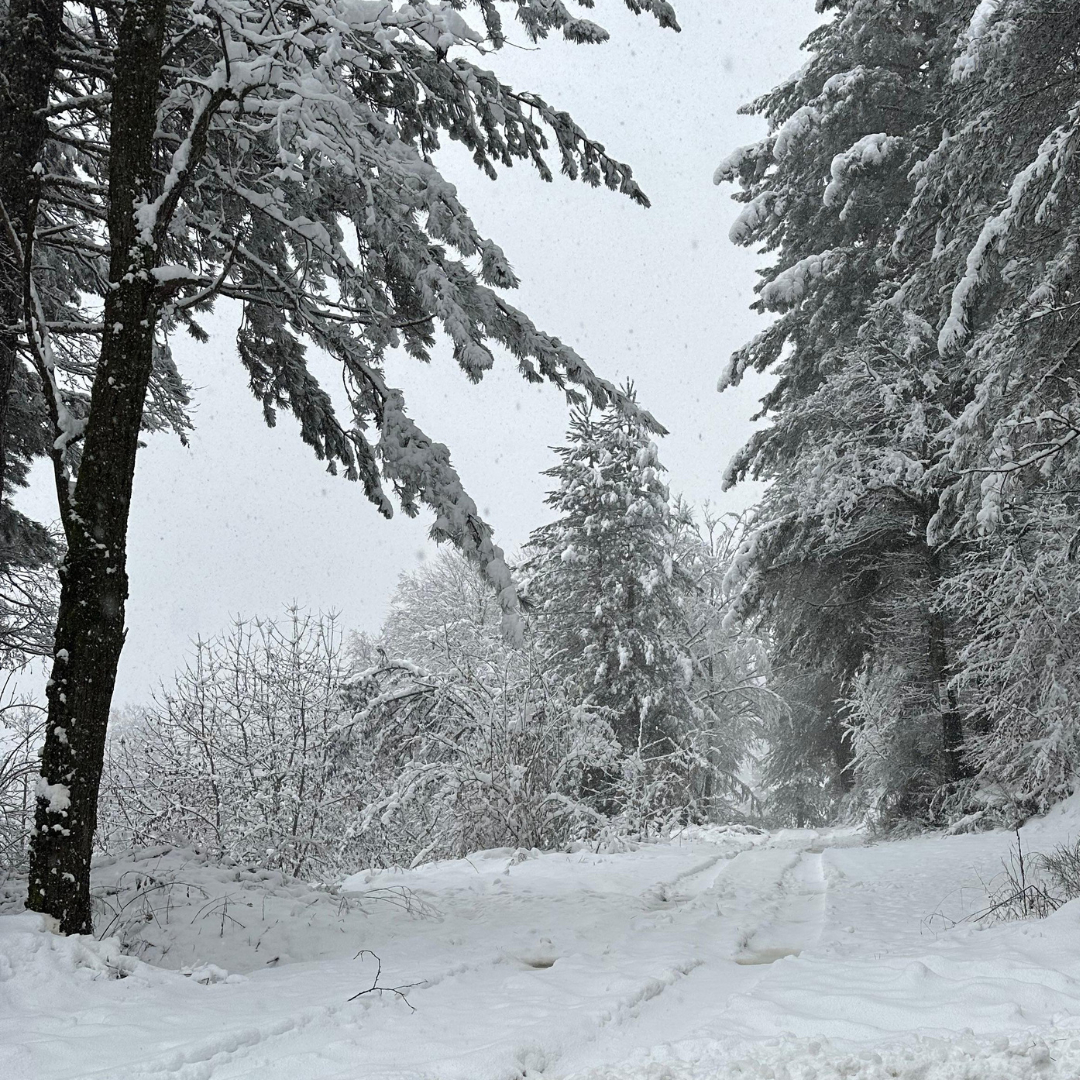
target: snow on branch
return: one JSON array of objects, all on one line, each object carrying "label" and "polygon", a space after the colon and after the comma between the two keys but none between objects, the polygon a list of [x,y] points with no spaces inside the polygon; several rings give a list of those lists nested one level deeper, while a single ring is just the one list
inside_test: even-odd
[{"label": "snow on branch", "polygon": [[[982,54],[987,48],[1002,44],[1012,28],[1012,23],[997,20],[1005,0],[980,0],[966,29],[959,38],[960,52],[954,59],[951,70],[952,78],[957,81],[966,80],[976,73],[981,66]],[[992,27],[997,32],[991,34]],[[992,26],[997,21],[997,27]]]},{"label": "snow on branch", "polygon": [[377,452],[385,473],[394,485],[407,513],[416,514],[416,500],[421,500],[435,511],[436,519],[431,531],[435,539],[452,541],[481,571],[495,590],[503,615],[503,629],[510,639],[517,641],[523,636],[518,595],[501,549],[493,543],[490,526],[480,518],[475,502],[465,492],[445,445],[433,442],[405,413],[402,392],[390,388],[384,403]]},{"label": "snow on branch", "polygon": [[1015,220],[1020,216],[1025,200],[1034,184],[1043,179],[1051,172],[1060,175],[1065,165],[1074,155],[1080,134],[1080,108],[1074,108],[1070,114],[1069,123],[1058,127],[1043,141],[1035,158],[1013,178],[1004,206],[1000,211],[986,220],[974,245],[967,255],[964,274],[952,290],[949,315],[942,326],[938,339],[939,352],[943,357],[963,346],[969,334],[968,315],[975,291],[985,274],[988,257],[996,245],[998,252],[1003,252]]},{"label": "snow on branch", "polygon": [[904,142],[899,138],[882,133],[872,133],[862,137],[847,150],[834,156],[830,168],[830,180],[823,195],[823,204],[828,207],[833,207],[841,201],[850,182],[850,175],[858,170],[882,165],[893,150]]},{"label": "snow on branch", "polygon": [[774,309],[793,305],[803,298],[815,280],[822,277],[835,267],[839,255],[830,249],[826,251],[807,256],[779,273],[773,280],[765,284],[761,290],[762,301],[767,308]]}]

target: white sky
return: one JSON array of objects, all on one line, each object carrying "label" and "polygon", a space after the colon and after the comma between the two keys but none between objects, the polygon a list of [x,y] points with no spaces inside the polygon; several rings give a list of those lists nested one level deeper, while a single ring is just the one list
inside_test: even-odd
[{"label": "white sky", "polygon": [[[735,110],[803,64],[798,46],[817,21],[812,0],[676,0],[682,34],[660,30],[650,16],[633,17],[615,0],[601,0],[592,16],[613,34],[603,46],[574,46],[550,40],[537,51],[508,48],[490,63],[503,80],[565,109],[614,156],[630,163],[654,206],[646,212],[619,195],[557,178],[548,186],[524,163],[490,181],[454,146],[439,161],[482,231],[503,248],[523,283],[511,299],[545,329],[571,344],[600,374],[617,381],[633,377],[641,400],[672,433],[659,446],[673,491],[735,511],[754,501],[752,485],[722,493],[721,471],[752,430],[749,420],[765,383],[756,378],[718,396],[715,383],[727,356],[761,326],[749,306],[760,256],[732,246],[726,236],[738,206],[710,181],[715,166],[731,149],[761,136],[764,124]],[[116,705],[137,701],[180,666],[192,638],[219,633],[235,615],[278,614],[290,603],[339,612],[346,627],[377,630],[398,575],[435,550],[426,536],[431,517],[381,519],[356,485],[327,475],[284,414],[270,431],[248,389],[233,344],[236,312],[225,304],[205,325],[218,331],[205,347],[185,339],[173,343],[182,374],[195,388],[195,429],[188,449],[169,436],[152,436],[138,458],[129,542],[128,636],[118,678]],[[433,437],[448,444],[467,488],[509,551],[547,518],[542,498],[550,482],[538,474],[555,462],[549,447],[562,442],[567,410],[557,389],[525,385],[508,358],[477,387],[467,382],[444,348],[429,368],[405,358],[390,363],[390,383],[404,388],[414,419]],[[57,516],[46,472],[38,470],[39,483],[19,503],[44,520]]]}]

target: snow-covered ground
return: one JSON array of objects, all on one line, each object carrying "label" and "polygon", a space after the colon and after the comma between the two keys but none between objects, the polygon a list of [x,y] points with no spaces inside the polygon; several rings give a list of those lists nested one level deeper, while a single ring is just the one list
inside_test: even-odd
[{"label": "snow-covered ground", "polygon": [[[361,872],[330,892],[287,883],[270,874],[212,867],[185,852],[151,853],[99,866],[95,879],[128,949],[154,964],[123,955],[114,943],[55,937],[34,914],[0,916],[0,1077],[16,1080],[81,1077],[294,1080],[505,1080],[540,1077],[597,1080],[885,1080],[1018,1080],[1080,1077],[1080,900],[1044,920],[985,926],[962,917],[979,909],[1014,837],[1000,832],[866,845],[851,831],[787,831],[766,835],[706,827],[622,853],[539,854],[499,850],[408,872]],[[1074,800],[1024,829],[1025,847],[1044,850],[1080,833],[1080,801]]]}]

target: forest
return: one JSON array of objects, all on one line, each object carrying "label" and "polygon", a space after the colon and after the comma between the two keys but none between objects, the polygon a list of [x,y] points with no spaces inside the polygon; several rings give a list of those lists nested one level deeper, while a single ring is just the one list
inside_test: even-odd
[{"label": "forest", "polygon": [[[663,462],[671,417],[507,299],[520,283],[504,250],[478,227],[441,163],[451,142],[492,180],[509,165],[648,207],[633,170],[547,97],[507,85],[493,69],[503,48],[555,38],[598,50],[608,37],[586,1],[170,0],[0,0],[0,668],[0,897],[82,936],[118,918],[93,874],[140,851],[193,851],[204,866],[239,867],[306,884],[425,869],[482,852],[621,854],[685,836],[753,838],[807,829],[884,844],[1016,831],[1021,914],[1049,914],[1080,893],[1063,870],[1030,907],[1020,827],[1072,803],[1080,752],[1080,285],[1080,8],[1065,0],[815,0],[818,20],[788,78],[742,105],[761,137],[739,148],[717,146],[714,196],[739,204],[729,241],[756,254],[759,333],[695,360],[718,417],[744,379],[764,387],[751,432],[708,500],[693,506]],[[223,356],[241,366],[253,400],[233,402],[297,433],[316,458],[387,518],[397,510],[427,523],[440,552],[399,577],[378,633],[266,590],[265,606],[221,627],[198,627],[143,702],[118,708],[113,691],[127,635],[129,517],[137,458],[148,440],[186,439],[199,421],[179,349],[214,345],[209,319],[224,304],[240,318]],[[498,363],[567,401],[565,433],[547,468],[545,512],[521,545],[504,550],[444,445],[421,429],[391,371],[401,356],[420,365],[449,361],[476,384]],[[682,29],[668,0],[625,0],[656,37]],[[55,520],[35,520],[19,500],[44,475],[55,493]],[[755,483],[756,502],[733,513],[726,498]]]}]

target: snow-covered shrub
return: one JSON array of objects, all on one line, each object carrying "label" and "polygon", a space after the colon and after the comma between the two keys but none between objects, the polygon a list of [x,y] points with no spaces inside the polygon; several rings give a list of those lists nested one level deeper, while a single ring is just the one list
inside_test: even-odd
[{"label": "snow-covered shrub", "polygon": [[226,636],[197,643],[194,659],[156,701],[122,718],[108,744],[99,813],[98,844],[105,852],[162,844],[189,846],[300,876],[327,875],[355,868],[363,850],[355,829],[368,783],[354,744],[339,734],[348,714],[340,693],[349,671],[334,617],[312,617],[293,610],[288,620],[238,622]]},{"label": "snow-covered shrub", "polygon": [[1070,842],[1059,845],[1049,852],[1040,855],[1039,860],[1041,867],[1048,877],[1056,893],[1066,901],[1080,898],[1080,837]]},{"label": "snow-covered shrub", "polygon": [[0,873],[25,871],[36,796],[35,785],[39,769],[39,754],[44,724],[43,710],[25,702],[17,701],[0,708]]},{"label": "snow-covered shrub", "polygon": [[853,753],[852,770],[857,782],[846,800],[850,813],[877,829],[886,830],[913,823],[931,823],[941,810],[939,796],[946,782],[947,764],[942,755],[941,712],[929,704],[924,689],[917,684],[908,668],[896,663],[881,662],[862,671],[851,684],[847,701],[848,731]]},{"label": "snow-covered shrub", "polygon": [[545,664],[530,633],[520,646],[506,641],[497,597],[459,553],[447,550],[419,570],[401,577],[379,639],[374,641],[353,637],[353,662],[367,669],[351,683],[347,695],[355,710],[347,732],[362,748],[375,791],[363,814],[363,831],[375,863],[407,864],[493,846],[557,847],[592,835],[609,824],[597,778],[610,774],[616,755],[613,732],[601,709],[581,703]]},{"label": "snow-covered shrub", "polygon": [[1068,542],[1075,536],[1075,522],[1063,515],[1055,525],[1004,528],[990,551],[971,559],[949,588],[955,603],[963,609],[972,627],[971,637],[959,654],[955,682],[963,693],[969,710],[967,753],[976,774],[973,783],[978,789],[988,789],[1027,811],[1042,811],[1075,789],[1075,775],[1080,766],[1080,730],[1076,718],[1076,703],[1080,698],[1080,626],[1076,623],[1080,602],[1080,579]]},{"label": "snow-covered shrub", "polygon": [[1010,848],[1008,859],[1002,859],[1002,871],[987,885],[988,905],[974,915],[977,921],[993,923],[1014,920],[1047,917],[1064,904],[1069,897],[1060,894],[1052,874],[1048,874],[1045,856],[1025,852],[1018,830],[1015,842]]},{"label": "snow-covered shrub", "polygon": [[975,915],[976,920],[991,922],[1046,917],[1068,902],[1080,898],[1080,839],[1060,844],[1047,853],[1025,851],[1018,828],[1015,842],[1010,848],[1008,858],[1002,861],[1002,870],[987,887],[989,904]]},{"label": "snow-covered shrub", "polygon": [[406,661],[390,661],[359,676],[348,691],[358,707],[344,734],[362,746],[372,790],[358,827],[374,865],[414,865],[430,858],[457,857],[488,847],[552,848],[592,836],[609,824],[596,777],[608,775],[617,765],[617,745],[610,727],[594,709],[572,703],[559,685],[534,668],[504,671],[502,682],[457,673],[426,670]]}]

